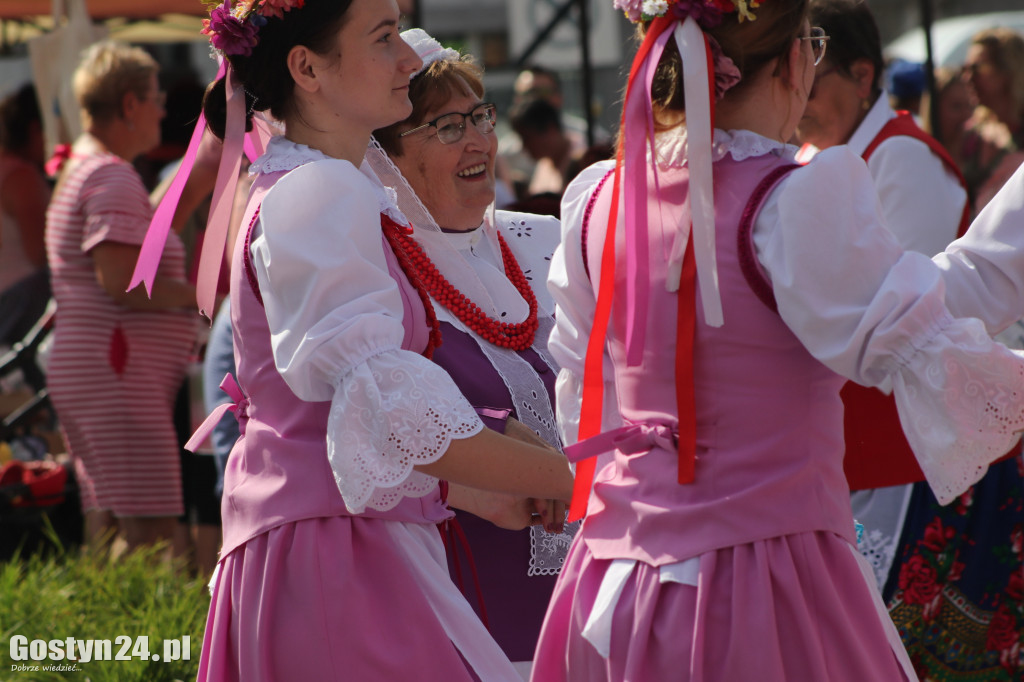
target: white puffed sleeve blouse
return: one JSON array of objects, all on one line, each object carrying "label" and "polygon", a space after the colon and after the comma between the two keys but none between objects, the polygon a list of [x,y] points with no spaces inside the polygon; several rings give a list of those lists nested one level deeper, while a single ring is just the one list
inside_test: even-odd
[{"label": "white puffed sleeve blouse", "polygon": [[441,459],[452,438],[466,438],[482,430],[483,424],[446,372],[419,354],[401,349],[404,336],[402,299],[396,282],[389,273],[382,240],[381,211],[405,223],[386,191],[349,162],[332,158],[282,139],[274,139],[260,170],[290,170],[265,196],[251,242],[251,255],[271,332],[275,365],[288,385],[302,401],[332,401],[326,436],[329,461],[347,508],[355,514],[369,507],[386,511],[406,496],[421,496],[436,488],[437,480],[412,468]]},{"label": "white puffed sleeve blouse", "polygon": [[[863,160],[841,145],[821,152],[809,165],[794,170],[769,196],[752,228],[757,255],[772,285],[780,316],[813,356],[837,373],[862,385],[893,389],[906,435],[938,500],[946,504],[983,476],[989,462],[1005,454],[1024,425],[1024,357],[992,341],[978,319],[955,319],[944,304],[945,286],[941,270],[926,255],[902,250],[884,223],[877,193]],[[587,338],[593,317],[594,295],[588,279],[579,276],[582,260],[580,233],[586,201],[580,201],[612,166],[610,162],[586,170],[567,191],[563,208],[563,241],[553,260],[549,285],[558,305],[550,348],[562,368],[578,377],[558,384],[577,393],[558,397],[559,404],[577,402]],[[717,159],[729,153],[737,160],[768,153],[792,156],[796,149],[746,131],[714,131]],[[684,146],[672,138],[658,142],[662,163],[685,163]],[[963,305],[959,315],[971,314]]]}]

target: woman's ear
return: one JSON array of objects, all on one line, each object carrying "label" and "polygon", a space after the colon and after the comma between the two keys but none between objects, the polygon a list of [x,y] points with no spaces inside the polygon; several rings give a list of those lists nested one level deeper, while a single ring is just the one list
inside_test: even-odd
[{"label": "woman's ear", "polygon": [[297,87],[308,92],[316,92],[320,86],[314,66],[315,56],[309,48],[298,44],[290,50],[286,58],[289,71]]},{"label": "woman's ear", "polygon": [[854,61],[850,68],[850,72],[853,79],[857,84],[857,95],[859,99],[864,100],[870,99],[873,93],[873,86],[875,78],[875,69],[874,65],[870,60],[862,58]]},{"label": "woman's ear", "polygon": [[127,91],[122,97],[120,109],[121,118],[127,121],[131,121],[134,117],[135,113],[139,106],[140,102],[139,97],[132,91]]},{"label": "woman's ear", "polygon": [[802,82],[806,64],[806,56],[803,49],[805,40],[795,39],[779,66],[779,77],[783,79],[783,84],[786,89],[793,91],[801,91],[807,86]]}]

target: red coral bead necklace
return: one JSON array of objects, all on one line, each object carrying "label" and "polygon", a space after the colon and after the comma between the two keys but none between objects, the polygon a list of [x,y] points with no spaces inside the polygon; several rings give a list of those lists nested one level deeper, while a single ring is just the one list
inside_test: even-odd
[{"label": "red coral bead necklace", "polygon": [[522,323],[505,323],[488,316],[483,310],[448,281],[409,233],[402,231],[396,237],[430,295],[453,314],[469,328],[489,343],[513,350],[524,350],[532,346],[538,325],[538,308],[536,298],[529,283],[501,233],[497,233],[506,276],[527,303],[530,313]]}]

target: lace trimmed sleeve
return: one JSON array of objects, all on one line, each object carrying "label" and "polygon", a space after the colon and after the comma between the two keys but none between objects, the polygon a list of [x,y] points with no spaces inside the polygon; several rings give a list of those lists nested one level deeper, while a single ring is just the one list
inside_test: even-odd
[{"label": "lace trimmed sleeve", "polygon": [[947,325],[903,367],[893,376],[893,387],[903,430],[936,497],[941,504],[949,503],[982,478],[991,462],[1008,452],[1024,427],[1024,355],[991,341],[979,319],[950,320]]},{"label": "lace trimmed sleeve", "polygon": [[445,453],[451,440],[471,436],[483,428],[478,416],[444,371],[415,352],[401,349],[404,336],[402,296],[387,267],[381,233],[379,188],[347,162],[323,159],[288,172],[262,200],[259,232],[250,247],[271,333],[275,366],[294,393],[305,401],[331,401],[326,437],[329,462],[348,510],[357,514],[369,507],[386,511],[405,497],[425,495],[436,487],[437,480],[415,471],[414,466],[436,461]]},{"label": "lace trimmed sleeve", "polygon": [[328,455],[337,484],[348,509],[356,514],[367,507],[385,511],[398,504],[404,496],[421,497],[437,487],[437,478],[413,470],[414,466],[438,461],[453,439],[465,438],[480,432],[483,424],[472,407],[441,368],[416,354],[403,352],[378,355],[355,367],[342,378],[331,407],[328,423]]},{"label": "lace trimmed sleeve", "polygon": [[864,163],[843,146],[822,151],[809,166],[793,172],[768,199],[755,227],[759,257],[770,278],[781,316],[809,351],[834,371],[860,384],[894,390],[904,432],[938,500],[946,504],[982,477],[989,463],[1006,453],[1024,428],[1024,357],[991,340],[977,319],[954,318],[944,305],[945,284],[936,265],[923,254],[903,252],[884,224],[879,203]]}]

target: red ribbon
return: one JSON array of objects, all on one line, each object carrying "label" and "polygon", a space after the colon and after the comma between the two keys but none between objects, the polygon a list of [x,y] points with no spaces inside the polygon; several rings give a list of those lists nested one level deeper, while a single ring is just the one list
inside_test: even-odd
[{"label": "red ribbon", "polygon": [[[480,610],[480,618],[485,627],[489,631],[489,623],[479,576],[471,549],[465,533],[457,519],[454,517],[436,524],[442,540],[447,555],[451,558],[455,571],[456,577],[455,581],[460,591],[465,597],[465,589],[458,549],[460,545],[469,566]],[[449,483],[443,480],[439,482],[442,502],[447,503]]]},{"label": "red ribbon", "polygon": [[[589,335],[585,361],[578,442],[599,434],[601,429],[603,394],[603,357],[614,292],[615,254],[615,234],[618,215],[622,171],[624,163],[624,146],[621,137],[617,146],[611,205],[601,261],[601,272],[593,326]],[[577,463],[568,521],[577,521],[585,515],[596,466],[596,458],[592,457]],[[674,18],[660,17],[654,20],[633,60],[625,97],[627,103],[634,92],[637,77],[659,36],[673,24]],[[627,106],[624,106],[619,129],[625,130]]]},{"label": "red ribbon", "polygon": [[693,353],[696,324],[696,262],[692,237],[688,240],[683,260],[677,302],[677,324],[675,368],[678,427],[678,484],[694,483],[695,478],[696,428],[694,373]]},{"label": "red ribbon", "polygon": [[[615,232],[618,219],[619,198],[625,155],[624,144],[621,137],[617,148],[610,210],[601,261],[601,277],[599,281],[593,326],[589,335],[585,361],[578,442],[598,435],[601,429],[604,388],[603,358],[614,293],[615,269]],[[678,296],[677,346],[676,353],[676,394],[679,417],[678,483],[693,483],[695,476],[696,429],[693,362],[694,337],[696,321],[696,269],[692,227],[685,252]],[[653,21],[633,61],[627,85],[620,130],[627,131],[626,115],[631,109],[631,98],[647,93],[635,91],[639,76],[644,72],[645,64],[663,33],[675,26],[675,17],[663,16]],[[589,457],[577,463],[573,494],[568,519],[571,523],[585,516],[596,467],[596,457]],[[705,34],[711,104],[710,120],[714,121],[714,59],[709,40]],[[645,254],[646,239],[641,238],[642,244],[633,239],[627,257],[635,267]],[[639,364],[642,348],[630,348],[627,342],[627,355],[632,364]],[[642,331],[633,332],[632,325],[627,325],[630,339],[637,333],[643,339]],[[646,316],[640,315],[634,324],[646,324]],[[637,177],[646,170],[635,168],[630,170]],[[637,292],[643,290],[627,282],[628,288]],[[645,229],[646,221],[633,229]],[[636,199],[646,201],[646,195]]]}]

